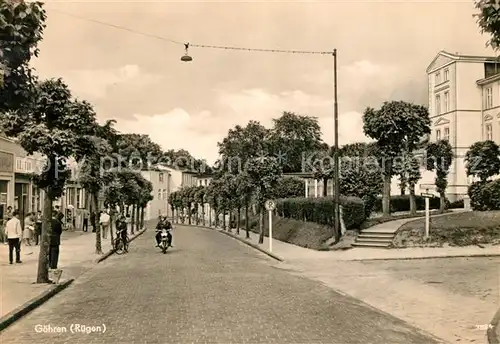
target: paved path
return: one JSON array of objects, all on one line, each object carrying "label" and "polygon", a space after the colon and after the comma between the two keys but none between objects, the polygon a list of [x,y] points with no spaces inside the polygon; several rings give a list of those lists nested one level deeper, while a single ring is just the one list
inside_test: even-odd
[{"label": "paved path", "polygon": [[[390,221],[378,224],[363,230],[362,229],[362,233],[396,233],[399,228],[405,224],[411,222],[425,218],[424,216],[418,217],[408,218]],[[450,215],[450,213],[431,215],[430,218],[434,218],[447,215]],[[457,209],[452,209],[453,213],[465,212],[467,210]]]},{"label": "paved path", "polygon": [[[211,230],[178,226],[174,234],[174,248],[165,255],[153,246],[153,232],[147,232],[136,240],[128,255],[111,257],[78,279],[73,285],[19,322],[8,328],[0,337],[0,342],[11,343],[222,343],[322,343],[334,344],[397,343],[434,344],[435,340],[396,318],[369,307],[352,298],[342,295],[319,283],[272,267],[268,257],[229,237]],[[70,333],[70,324],[81,324],[87,326],[107,326],[104,333]],[[37,333],[38,325],[67,328],[67,333]]]}]

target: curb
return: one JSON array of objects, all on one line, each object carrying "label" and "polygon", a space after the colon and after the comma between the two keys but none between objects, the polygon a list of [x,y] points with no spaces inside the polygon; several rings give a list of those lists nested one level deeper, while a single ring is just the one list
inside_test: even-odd
[{"label": "curb", "polygon": [[227,232],[221,229],[209,227],[205,226],[197,225],[182,224],[182,226],[193,227],[203,228],[213,230],[222,233],[250,246],[255,249],[261,252],[278,261],[283,262],[284,262],[284,259],[274,254],[247,240],[239,237],[233,233]]},{"label": "curb", "polygon": [[492,320],[491,319],[490,325],[487,331],[487,334],[488,344],[500,344],[500,339],[498,334],[497,333],[498,328],[500,324],[500,309],[498,309]]},{"label": "curb", "polygon": [[[98,258],[98,259],[94,262],[99,263],[105,260],[115,253],[115,249],[112,249],[106,253],[102,256]],[[145,228],[135,234],[133,237],[129,238],[129,243],[131,242],[144,233],[147,229],[148,228]]]},{"label": "curb", "polygon": [[436,256],[414,257],[404,257],[390,258],[392,257],[384,258],[376,258],[354,259],[350,259],[347,261],[380,261],[403,260],[416,260],[435,259],[439,259],[462,258],[479,258],[492,257],[496,257],[500,256],[500,253],[491,253],[487,254],[464,254],[458,255]]},{"label": "curb", "polygon": [[39,295],[28,301],[7,314],[0,319],[0,332],[4,330],[13,323],[30,312],[43,304],[51,298],[68,287],[72,282],[73,284],[74,279],[69,279],[59,284],[52,286],[47,290],[43,292]]}]

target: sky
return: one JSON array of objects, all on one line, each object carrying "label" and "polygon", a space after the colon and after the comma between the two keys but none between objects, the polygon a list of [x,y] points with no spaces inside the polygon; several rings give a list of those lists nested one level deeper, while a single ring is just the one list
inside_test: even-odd
[{"label": "sky", "polygon": [[[475,21],[473,1],[334,1],[326,2],[304,1],[245,2],[103,1],[48,1],[45,5],[48,16],[40,56],[33,64],[42,78],[62,77],[70,87],[75,97],[92,103],[101,121],[113,118],[117,120],[116,128],[122,132],[147,134],[164,149],[185,149],[195,156],[213,163],[218,155],[217,143],[223,139],[230,128],[256,120],[268,127],[285,111],[317,117],[322,129],[324,141],[333,145],[333,58],[329,55],[305,55],[210,49],[192,47],[188,50],[194,61],[187,63],[179,61],[185,50],[183,45],[130,32],[136,31],[185,43],[254,48],[323,51],[338,50],[339,141],[340,145],[368,140],[362,131],[362,114],[366,107],[379,107],[384,101],[401,100],[428,105],[426,68],[440,50],[475,55],[493,55],[492,50],[484,45],[488,37],[481,35]],[[117,29],[111,25],[123,26],[130,31]],[[94,21],[106,22],[112,26],[100,25]]]}]

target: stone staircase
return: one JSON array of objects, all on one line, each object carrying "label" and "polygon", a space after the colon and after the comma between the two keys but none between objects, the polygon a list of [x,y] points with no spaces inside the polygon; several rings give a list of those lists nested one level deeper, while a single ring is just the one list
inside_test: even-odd
[{"label": "stone staircase", "polygon": [[384,248],[389,248],[395,236],[395,231],[387,229],[369,229],[364,230],[358,235],[353,244],[354,247],[361,247]]}]

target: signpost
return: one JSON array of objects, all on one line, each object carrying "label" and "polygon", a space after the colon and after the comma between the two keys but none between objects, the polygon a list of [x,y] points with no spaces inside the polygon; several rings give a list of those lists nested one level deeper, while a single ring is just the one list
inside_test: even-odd
[{"label": "signpost", "polygon": [[425,193],[421,193],[421,196],[425,198],[425,238],[427,239],[429,238],[430,230],[430,202],[430,198],[434,198],[435,197],[433,194],[429,193],[429,188],[428,190],[427,188]]},{"label": "signpost", "polygon": [[269,215],[269,236],[268,234],[269,242],[269,251],[272,252],[272,236],[273,238],[272,231],[272,213],[273,211],[276,207],[275,201],[273,200],[267,200],[265,203],[265,207],[267,211],[268,209]]}]

